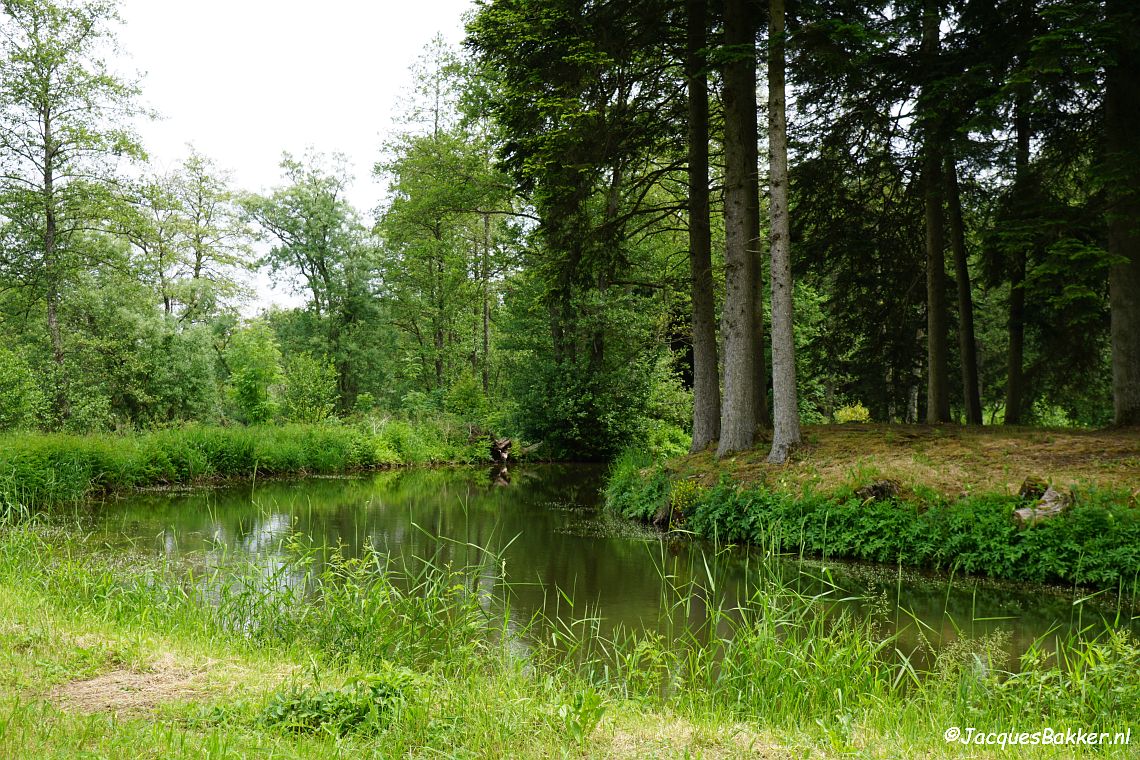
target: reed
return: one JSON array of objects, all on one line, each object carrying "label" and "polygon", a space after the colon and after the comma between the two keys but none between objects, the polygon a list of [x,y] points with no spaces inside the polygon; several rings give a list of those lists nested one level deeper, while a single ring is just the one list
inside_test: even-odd
[{"label": "reed", "polygon": [[[661,582],[661,614],[672,622],[659,633],[622,629],[608,633],[595,614],[514,620],[500,556],[471,546],[474,564],[451,565],[443,548],[427,557],[390,556],[371,548],[356,556],[295,537],[280,549],[284,562],[237,560],[206,575],[142,556],[108,556],[81,533],[25,515],[0,526],[0,663],[8,674],[0,686],[0,755],[67,755],[75,747],[103,754],[250,756],[336,757],[346,753],[544,756],[679,754],[736,756],[783,747],[789,754],[961,757],[963,749],[942,740],[943,729],[955,725],[997,730],[1084,726],[1106,731],[1126,728],[1140,711],[1140,645],[1126,633],[1042,638],[1019,663],[1005,663],[1001,638],[962,639],[922,665],[897,651],[894,638],[879,631],[873,614],[838,613],[844,593],[834,585],[807,596],[760,561],[750,570],[751,589],[736,602],[725,601],[719,548],[699,558],[701,574],[676,573],[663,550],[656,558]],[[202,672],[202,685],[175,701],[116,719],[73,711],[50,695],[63,684],[118,669],[152,671],[173,658],[179,672]],[[1074,748],[1037,746],[1018,756],[1071,757]],[[1107,748],[1108,756],[1128,756],[1125,748]],[[572,607],[569,593],[549,590]]]}]

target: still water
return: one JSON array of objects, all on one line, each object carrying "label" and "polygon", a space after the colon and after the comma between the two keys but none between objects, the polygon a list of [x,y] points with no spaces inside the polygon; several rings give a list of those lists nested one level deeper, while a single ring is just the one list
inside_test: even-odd
[{"label": "still water", "polygon": [[214,489],[145,493],[95,506],[79,516],[110,551],[135,551],[166,557],[201,572],[215,572],[252,560],[269,572],[287,562],[297,534],[355,556],[368,547],[466,566],[496,555],[497,572],[491,575],[492,596],[510,595],[510,615],[523,623],[538,611],[565,623],[585,617],[596,618],[601,631],[650,629],[670,636],[678,624],[667,584],[692,590],[687,617],[700,621],[705,603],[733,607],[745,601],[757,573],[775,574],[804,594],[824,594],[838,607],[873,614],[882,630],[898,633],[897,649],[919,660],[960,637],[1007,631],[1011,655],[1018,656],[1036,639],[1075,630],[1102,630],[1107,623],[1140,631],[1135,591],[1089,597],[1086,591],[1029,587],[877,566],[786,557],[766,558],[761,552],[666,537],[607,515],[600,507],[604,469],[580,465],[546,465],[511,470],[509,482],[475,469],[427,469],[380,472],[361,477],[278,480]]}]

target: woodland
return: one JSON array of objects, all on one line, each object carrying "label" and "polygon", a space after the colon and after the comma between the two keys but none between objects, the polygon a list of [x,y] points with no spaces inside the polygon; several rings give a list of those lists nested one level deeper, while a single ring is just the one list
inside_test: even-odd
[{"label": "woodland", "polygon": [[[378,146],[373,178],[386,193],[377,209],[354,208],[346,196],[350,173],[336,152],[283,153],[279,185],[259,192],[234,187],[225,168],[194,150],[172,171],[157,172],[136,135],[146,83],[121,75],[112,49],[118,13],[110,0],[12,0],[4,3],[0,82],[0,429],[84,432],[351,419],[370,414],[462,418],[472,429],[542,443],[548,458],[608,459],[630,444],[733,452],[770,439],[775,462],[799,441],[801,424],[850,421],[1099,427],[1140,422],[1140,39],[1135,6],[1124,0],[820,2],[488,0],[474,6],[461,49],[434,40],[415,64],[401,129]],[[298,306],[261,308],[249,283],[254,270],[297,287]]]}]

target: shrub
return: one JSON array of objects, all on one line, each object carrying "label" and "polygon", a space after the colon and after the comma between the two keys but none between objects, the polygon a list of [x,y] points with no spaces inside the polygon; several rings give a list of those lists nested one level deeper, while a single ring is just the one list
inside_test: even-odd
[{"label": "shrub", "polygon": [[0,345],[0,430],[24,429],[34,427],[45,405],[45,400],[35,381],[33,371],[21,355]]},{"label": "shrub", "polygon": [[1133,584],[1140,575],[1140,510],[1130,507],[1126,496],[1097,491],[1077,493],[1075,505],[1065,514],[1029,528],[1019,529],[1012,520],[1012,510],[1021,503],[1014,497],[998,494],[978,494],[952,501],[934,496],[922,502],[895,499],[863,500],[848,492],[791,494],[759,487],[742,489],[727,479],[706,490],[685,481],[671,483],[663,466],[653,466],[649,457],[626,453],[613,464],[606,490],[607,507],[625,516],[649,522],[665,504],[682,513],[687,528],[696,536],[730,542],[758,544],[789,552],[883,563],[896,563],[1032,582],[1078,584],[1104,588]]},{"label": "shrub", "polygon": [[415,691],[421,680],[417,675],[405,669],[390,665],[376,673],[363,677],[339,689],[318,691],[312,688],[296,688],[273,697],[261,714],[261,723],[299,733],[327,732],[340,736],[355,733],[376,735],[397,719],[410,700],[415,698]]},{"label": "shrub", "polygon": [[267,422],[275,416],[277,409],[275,391],[282,378],[280,366],[280,352],[271,330],[264,322],[256,321],[245,328],[235,332],[226,353],[226,361],[230,370],[229,393],[243,421],[254,424]]},{"label": "shrub", "polygon": [[331,417],[336,406],[338,396],[336,370],[332,362],[326,359],[318,359],[306,354],[296,354],[286,362],[284,374],[283,411],[290,421],[302,423],[319,423]]},{"label": "shrub", "polygon": [[869,410],[860,403],[856,402],[855,404],[841,407],[835,411],[835,422],[840,424],[847,423],[867,423],[871,422],[871,416]]}]

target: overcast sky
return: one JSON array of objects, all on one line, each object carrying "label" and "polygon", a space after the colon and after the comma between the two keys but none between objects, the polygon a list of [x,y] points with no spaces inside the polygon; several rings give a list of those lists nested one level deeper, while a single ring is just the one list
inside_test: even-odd
[{"label": "overcast sky", "polygon": [[[163,119],[138,125],[144,144],[158,168],[170,168],[185,156],[187,142],[232,172],[235,186],[255,192],[279,184],[278,164],[283,150],[299,155],[307,148],[346,154],[357,178],[350,199],[368,216],[383,192],[369,175],[385,132],[389,131],[400,94],[410,86],[409,66],[437,32],[456,45],[463,38],[462,14],[473,6],[471,0],[328,0],[318,3],[289,0],[196,0],[190,3],[167,0],[122,0],[119,41],[125,55],[119,70],[142,72],[143,102],[160,113]],[[262,293],[259,302],[286,300]]]}]

